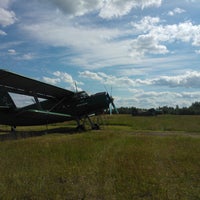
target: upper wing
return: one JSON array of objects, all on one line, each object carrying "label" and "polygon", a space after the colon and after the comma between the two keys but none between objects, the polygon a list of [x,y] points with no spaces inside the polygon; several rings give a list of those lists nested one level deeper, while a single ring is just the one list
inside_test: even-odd
[{"label": "upper wing", "polygon": [[57,98],[59,99],[65,96],[70,96],[74,95],[74,92],[61,88],[42,82],[32,79],[13,73],[2,69],[0,69],[0,86],[6,87],[6,89],[10,92],[16,92],[16,93],[28,95],[35,96],[35,95],[40,98]]}]

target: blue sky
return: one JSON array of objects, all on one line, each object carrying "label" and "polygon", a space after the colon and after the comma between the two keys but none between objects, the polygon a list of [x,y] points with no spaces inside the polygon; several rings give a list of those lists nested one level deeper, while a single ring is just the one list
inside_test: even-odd
[{"label": "blue sky", "polygon": [[200,20],[199,15],[200,5],[198,0],[181,0],[175,1],[165,0],[50,0],[0,0],[0,67],[26,76],[71,90],[75,90],[74,86],[76,81],[79,90],[85,90],[90,94],[106,90],[113,93],[117,107],[124,106],[146,108],[165,106],[188,106],[196,101],[200,101]]}]

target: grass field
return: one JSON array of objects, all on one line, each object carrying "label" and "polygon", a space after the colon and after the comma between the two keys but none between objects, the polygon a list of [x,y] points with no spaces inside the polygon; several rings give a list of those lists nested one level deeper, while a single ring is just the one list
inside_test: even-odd
[{"label": "grass field", "polygon": [[[200,116],[169,116],[171,115],[152,117],[133,117],[126,115],[115,115],[111,116],[107,116],[107,125],[98,131],[88,131],[83,133],[71,132],[64,134],[65,124],[49,126],[49,134],[45,134],[41,136],[24,138],[16,140],[9,140],[0,142],[0,199],[20,199],[64,199],[68,200],[89,199],[107,200],[140,199],[151,200],[149,199],[173,200],[182,199],[195,200],[200,199]],[[20,127],[21,132],[43,131],[45,127]]]}]

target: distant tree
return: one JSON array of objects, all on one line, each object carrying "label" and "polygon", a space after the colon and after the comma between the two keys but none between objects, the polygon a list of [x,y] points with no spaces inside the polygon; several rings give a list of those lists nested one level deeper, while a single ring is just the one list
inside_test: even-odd
[{"label": "distant tree", "polygon": [[132,111],[131,111],[133,116],[137,115],[138,113],[138,109],[136,107],[132,107]]},{"label": "distant tree", "polygon": [[186,107],[182,107],[184,108],[179,108],[179,110],[178,114],[181,115],[193,115],[194,113],[188,108]]},{"label": "distant tree", "polygon": [[165,106],[163,107],[159,107],[159,110],[161,110],[163,114],[175,114],[175,109],[172,107]]},{"label": "distant tree", "polygon": [[190,112],[194,114],[200,114],[200,102],[196,102],[192,103],[192,104],[189,108]]},{"label": "distant tree", "polygon": [[132,107],[120,107],[119,109],[118,107],[118,112],[121,114],[132,114]]},{"label": "distant tree", "polygon": [[119,113],[122,114],[130,114],[134,116],[141,115],[145,115],[149,116],[150,115],[165,114],[183,115],[200,115],[200,102],[195,102],[191,104],[192,105],[188,107],[184,107],[180,108],[177,104],[175,108],[174,107],[166,106],[155,108],[148,109],[132,107],[122,107],[118,108]]}]

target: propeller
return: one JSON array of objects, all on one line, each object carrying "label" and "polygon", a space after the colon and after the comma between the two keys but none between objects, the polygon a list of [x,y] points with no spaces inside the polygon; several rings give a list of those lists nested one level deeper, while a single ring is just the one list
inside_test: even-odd
[{"label": "propeller", "polygon": [[113,101],[114,101],[113,97],[111,103],[117,115],[118,113],[119,115],[119,113]]},{"label": "propeller", "polygon": [[[107,93],[108,101],[109,99],[109,104],[111,104],[116,113],[116,114],[120,114],[119,113],[114,103],[114,98]],[[110,113],[111,115],[112,113],[112,109],[109,105]]]},{"label": "propeller", "polygon": [[116,113],[116,114],[120,114],[119,113],[114,103],[114,98],[112,96],[112,87],[111,85],[110,92],[110,96],[109,94],[106,86],[104,84],[104,87],[107,93],[107,97],[109,102],[109,111],[111,116],[112,114],[112,106],[113,108]]}]

